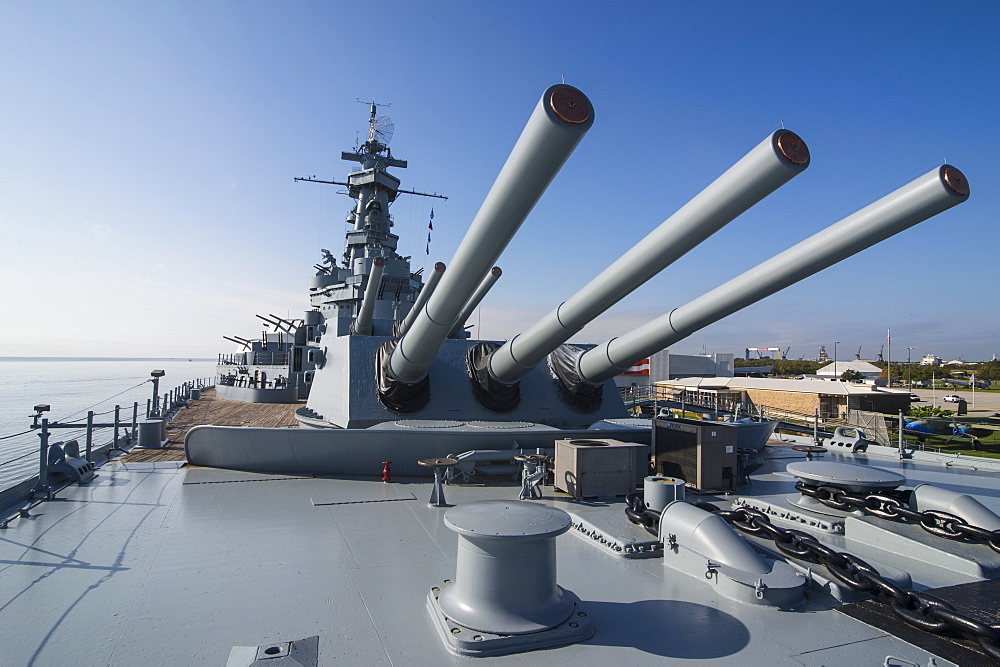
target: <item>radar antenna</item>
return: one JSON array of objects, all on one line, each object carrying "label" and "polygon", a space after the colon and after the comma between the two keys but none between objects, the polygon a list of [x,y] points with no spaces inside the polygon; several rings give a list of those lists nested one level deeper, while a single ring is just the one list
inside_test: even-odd
[{"label": "radar antenna", "polygon": [[390,107],[391,103],[383,104],[372,101],[364,101],[356,98],[357,102],[369,105],[370,109],[369,130],[368,142],[376,142],[386,147],[391,139],[394,129],[394,124],[391,118],[387,115],[378,115],[378,107]]}]

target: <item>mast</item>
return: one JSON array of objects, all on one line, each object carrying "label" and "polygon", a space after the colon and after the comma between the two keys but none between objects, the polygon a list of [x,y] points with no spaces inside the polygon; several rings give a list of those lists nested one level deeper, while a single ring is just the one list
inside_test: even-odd
[{"label": "mast", "polygon": [[[352,319],[359,314],[366,290],[379,289],[378,298],[372,301],[372,310],[366,315],[377,320],[393,320],[406,315],[422,287],[421,276],[410,271],[409,258],[400,256],[397,252],[399,237],[391,231],[394,224],[389,208],[401,193],[448,199],[442,195],[400,189],[400,179],[388,172],[388,168],[407,168],[407,161],[394,158],[388,145],[395,127],[388,115],[379,115],[378,107],[386,105],[366,101],[370,111],[367,139],[352,151],[341,153],[341,160],[358,163],[359,167],[348,175],[347,182],[304,177],[293,180],[347,186],[346,194],[356,201],[346,216],[347,225],[344,254],[339,267],[330,252],[324,251],[326,258],[312,284],[311,302],[327,319],[338,318]],[[371,284],[370,275],[376,258],[385,262],[381,286]],[[347,331],[339,328],[333,329],[340,335]],[[384,327],[380,334],[390,333]]]}]

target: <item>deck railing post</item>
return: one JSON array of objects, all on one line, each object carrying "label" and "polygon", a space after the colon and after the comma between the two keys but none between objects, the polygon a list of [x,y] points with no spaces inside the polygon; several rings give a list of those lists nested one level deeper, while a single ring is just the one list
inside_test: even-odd
[{"label": "deck railing post", "polygon": [[130,442],[133,440],[137,440],[138,402],[134,402],[133,407]]},{"label": "deck railing post", "polygon": [[41,430],[39,434],[40,441],[39,460],[39,477],[35,492],[44,493],[47,498],[50,497],[51,493],[48,481],[48,474],[47,463],[49,443],[48,419],[41,419]]},{"label": "deck railing post", "polygon": [[92,463],[93,426],[94,416],[94,411],[88,411],[87,418],[86,445],[86,460]]},{"label": "deck railing post", "polygon": [[119,444],[119,437],[120,415],[120,406],[116,405],[114,409],[114,416],[113,439],[112,448],[117,448]]}]

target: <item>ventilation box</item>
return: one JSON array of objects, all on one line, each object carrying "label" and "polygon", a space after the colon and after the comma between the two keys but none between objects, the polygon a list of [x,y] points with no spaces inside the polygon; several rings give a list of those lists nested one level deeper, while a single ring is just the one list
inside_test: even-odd
[{"label": "ventilation box", "polygon": [[637,485],[637,476],[644,477],[646,472],[644,465],[639,475],[639,465],[645,462],[646,445],[623,442],[611,439],[595,439],[561,439],[555,441],[555,487],[572,495],[578,499],[589,497],[622,496],[635,490]]},{"label": "ventilation box", "polygon": [[678,477],[686,481],[688,485],[700,490],[713,491],[735,489],[737,465],[738,429],[727,423],[682,419],[653,419],[652,442],[655,475]]}]

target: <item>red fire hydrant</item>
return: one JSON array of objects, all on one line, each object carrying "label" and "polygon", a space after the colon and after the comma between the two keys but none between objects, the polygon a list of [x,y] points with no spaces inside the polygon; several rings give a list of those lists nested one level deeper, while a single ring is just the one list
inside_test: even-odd
[{"label": "red fire hydrant", "polygon": [[383,461],[384,466],[382,473],[382,482],[391,482],[391,472],[390,467],[391,461]]}]

